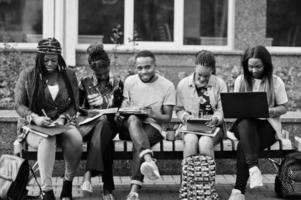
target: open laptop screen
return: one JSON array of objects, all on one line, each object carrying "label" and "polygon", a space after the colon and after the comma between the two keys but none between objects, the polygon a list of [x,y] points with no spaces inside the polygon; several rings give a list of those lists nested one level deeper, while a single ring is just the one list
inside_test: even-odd
[{"label": "open laptop screen", "polygon": [[224,117],[225,118],[268,118],[269,116],[267,97],[267,96],[266,92],[232,92],[230,93],[221,93],[221,100],[223,109]]}]

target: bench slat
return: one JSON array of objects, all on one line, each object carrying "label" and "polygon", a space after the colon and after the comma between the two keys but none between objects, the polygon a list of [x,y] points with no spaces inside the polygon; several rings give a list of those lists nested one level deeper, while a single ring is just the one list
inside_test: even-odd
[{"label": "bench slat", "polygon": [[[182,140],[178,140],[172,141],[163,140],[163,141],[156,144],[151,148],[153,149],[151,150],[160,152],[161,151],[166,152],[179,151],[183,151],[183,146],[184,148],[183,142]],[[229,139],[224,139],[221,146],[221,144],[217,144],[215,147],[215,151],[235,151],[237,150],[236,146],[237,146],[238,141],[234,141]],[[133,143],[130,141],[118,140],[114,140],[115,153],[116,152],[131,152],[133,147]],[[269,149],[272,150],[292,150],[293,148],[291,141],[288,139],[284,139],[280,141],[276,141]],[[36,148],[35,148],[28,146],[28,147],[27,151],[32,152],[36,152]],[[83,152],[87,151],[87,145],[85,142],[83,145]],[[62,152],[61,148],[57,148],[57,152]],[[267,149],[264,150],[268,150],[268,148]]]},{"label": "bench slat", "polygon": [[[178,140],[172,141],[163,140],[152,147],[156,158],[161,159],[182,159],[183,155],[183,149],[184,145],[182,140]],[[266,158],[270,157],[273,158],[280,158],[290,152],[294,151],[292,143],[289,139],[285,139],[277,142],[271,146],[270,150],[266,149],[259,157]],[[236,153],[238,141],[237,140],[223,139],[222,143],[215,146],[215,158],[236,158]],[[133,153],[131,153],[133,145],[131,141],[127,141],[116,139],[114,139],[115,159],[131,159]],[[36,149],[34,148],[28,147],[28,149],[24,151],[24,157],[30,159],[36,159]],[[56,160],[63,159],[62,152],[61,148],[57,148]],[[83,159],[86,159],[87,155],[87,146],[86,142],[83,146]]]}]

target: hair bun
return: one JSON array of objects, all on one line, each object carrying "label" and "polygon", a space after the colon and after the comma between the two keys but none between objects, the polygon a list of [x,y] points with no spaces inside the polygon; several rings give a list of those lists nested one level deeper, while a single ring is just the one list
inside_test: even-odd
[{"label": "hair bun", "polygon": [[103,49],[103,44],[101,43],[93,43],[95,44],[91,44],[87,49],[87,53],[90,55],[95,54],[97,54],[105,49]]},{"label": "hair bun", "polygon": [[106,61],[108,66],[109,64],[109,59],[108,55],[103,48],[103,44],[101,43],[93,43],[95,44],[91,44],[88,48],[87,50],[88,56],[88,62],[90,63],[94,61],[101,60]]}]

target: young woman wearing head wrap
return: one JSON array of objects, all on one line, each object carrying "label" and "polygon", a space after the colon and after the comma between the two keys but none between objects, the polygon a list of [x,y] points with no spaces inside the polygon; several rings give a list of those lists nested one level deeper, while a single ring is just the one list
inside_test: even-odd
[{"label": "young woman wearing head wrap", "polygon": [[[21,127],[26,123],[31,123],[40,126],[47,127],[53,124],[63,125],[68,123],[76,114],[78,107],[78,93],[77,80],[74,72],[66,68],[66,64],[61,54],[61,47],[59,42],[54,38],[49,38],[39,41],[35,64],[35,67],[28,67],[21,72],[15,88],[15,104],[17,113],[23,118],[17,126]],[[42,137],[30,132],[26,135],[20,134],[26,137],[26,141],[28,145],[37,148],[37,159],[39,166],[43,195],[43,199],[50,200],[55,200],[51,179],[55,160],[56,145],[61,146],[64,152],[65,166],[65,172],[63,186],[61,194],[61,199],[72,199],[72,181],[79,163],[82,151],[82,138],[76,127],[72,125],[68,125],[68,130],[61,134],[56,136]]]}]

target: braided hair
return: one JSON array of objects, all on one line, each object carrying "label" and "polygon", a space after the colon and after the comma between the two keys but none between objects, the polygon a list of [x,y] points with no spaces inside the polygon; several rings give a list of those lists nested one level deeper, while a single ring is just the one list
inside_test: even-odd
[{"label": "braided hair", "polygon": [[195,64],[197,65],[201,65],[212,68],[212,74],[216,75],[216,63],[214,55],[211,51],[203,50],[199,51],[196,55],[196,59]]},{"label": "braided hair", "polygon": [[73,90],[68,76],[67,75],[66,68],[66,64],[62,56],[61,55],[61,47],[59,42],[54,38],[49,38],[45,39],[42,39],[38,44],[38,49],[36,58],[35,62],[34,75],[34,80],[32,83],[31,88],[33,88],[33,91],[31,95],[31,102],[29,102],[29,109],[36,113],[40,113],[41,109],[41,101],[44,97],[44,90],[46,83],[45,74],[46,76],[47,71],[45,66],[44,59],[45,54],[53,54],[58,55],[58,68],[59,72],[62,76],[67,88],[68,94],[71,99],[71,103],[73,104],[75,109],[77,109],[76,103]]}]

